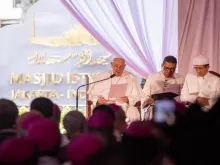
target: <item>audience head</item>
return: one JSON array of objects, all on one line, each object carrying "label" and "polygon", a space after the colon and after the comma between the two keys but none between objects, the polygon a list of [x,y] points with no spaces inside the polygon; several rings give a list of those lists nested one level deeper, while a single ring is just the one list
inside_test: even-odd
[{"label": "audience head", "polygon": [[21,136],[25,136],[27,135],[27,131],[30,126],[33,122],[38,120],[43,119],[43,115],[40,112],[36,111],[30,111],[32,112],[27,112],[18,117],[16,121],[17,128],[17,132],[19,137]]},{"label": "audience head", "polygon": [[61,136],[60,134],[58,125],[54,122],[50,120],[46,119],[39,119],[41,120],[34,121],[30,126],[28,129],[27,139],[31,141],[36,144],[39,154],[40,155],[45,156],[43,155],[49,156],[53,156],[57,154],[58,152],[61,141]]},{"label": "audience head", "polygon": [[27,140],[28,139],[20,138],[11,138],[6,140],[5,140],[3,144],[1,145],[0,150],[0,164],[9,165],[27,165],[32,162],[33,164],[35,151],[34,144]]},{"label": "audience head", "polygon": [[125,131],[125,135],[131,137],[138,137],[136,138],[140,137],[140,138],[144,137],[148,137],[153,135],[152,132],[152,126],[147,123],[149,122],[141,121],[135,121],[131,123]]},{"label": "audience head", "polygon": [[97,111],[89,118],[88,123],[88,127],[98,129],[103,128],[107,128],[111,127],[112,128],[114,124],[114,120],[112,118],[107,112],[103,111]]},{"label": "audience head", "polygon": [[88,131],[95,134],[102,136],[102,137],[108,144],[113,142],[115,139],[113,135],[114,129],[114,120],[113,120],[111,115],[108,113],[104,111],[97,111],[89,118],[88,123]]},{"label": "audience head", "polygon": [[114,128],[121,133],[123,133],[127,126],[126,121],[126,115],[123,109],[121,109],[123,108],[115,104],[109,104],[109,105],[113,110],[115,114],[115,117]]},{"label": "audience head", "polygon": [[40,98],[36,98],[31,102],[30,109],[33,110],[39,111],[44,117],[49,119],[53,119],[54,110],[54,106],[53,102],[49,99],[44,97],[38,97]]},{"label": "audience head", "polygon": [[158,141],[154,136],[153,131],[151,127],[152,126],[147,123],[149,122],[139,121],[134,121],[136,122],[132,122],[128,128],[126,130],[122,139],[122,142],[127,152],[131,158],[133,154],[133,157],[131,161],[138,161],[135,163],[139,164],[150,163],[155,158],[158,153],[159,150]]},{"label": "audience head", "polygon": [[93,134],[82,134],[71,142],[69,145],[67,149],[67,156],[73,165],[83,165],[87,164],[92,157],[93,156],[99,151],[101,150],[104,145],[104,143],[101,138]]},{"label": "audience head", "polygon": [[165,77],[168,78],[172,77],[174,75],[176,68],[177,63],[177,59],[173,56],[166,56],[163,61],[162,66],[162,71]]},{"label": "audience head", "polygon": [[0,130],[6,129],[10,129],[15,127],[16,121],[17,116],[18,118],[18,109],[15,103],[9,100],[5,99],[0,99]]},{"label": "audience head", "polygon": [[193,62],[194,68],[197,74],[197,76],[203,77],[208,73],[209,67],[209,61],[208,57],[200,55],[201,56],[196,56],[193,60]]},{"label": "audience head", "polygon": [[125,66],[126,68],[125,60],[124,59],[120,57],[117,57],[113,59],[113,63],[112,61],[111,64],[113,74],[117,75],[116,76],[116,77],[120,77],[123,73]]},{"label": "audience head", "polygon": [[79,135],[84,132],[84,131],[86,124],[86,120],[84,116],[81,112],[77,111],[72,111],[68,112],[64,118],[63,123],[64,127],[67,132],[67,136],[71,139]]},{"label": "audience head", "polygon": [[115,119],[115,114],[113,110],[110,106],[102,104],[103,105],[100,105],[96,106],[93,110],[93,114],[97,112],[98,111],[104,111],[108,113],[112,118],[114,121]]}]

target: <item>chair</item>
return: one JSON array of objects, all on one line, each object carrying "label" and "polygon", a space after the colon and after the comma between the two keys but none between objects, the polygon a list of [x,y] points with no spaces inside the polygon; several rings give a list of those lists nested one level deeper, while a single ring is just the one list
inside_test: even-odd
[{"label": "chair", "polygon": [[[86,106],[86,112],[87,116],[85,117],[89,118],[92,114],[92,110],[93,102],[91,100],[87,100],[87,105],[86,103],[87,108]],[[140,121],[142,118],[141,105],[141,101],[138,101],[135,105],[136,109],[137,108],[140,115]]]},{"label": "chair", "polygon": [[220,78],[220,74],[214,71],[210,71],[208,72]]},{"label": "chair", "polygon": [[92,110],[93,102],[91,100],[87,100],[86,103],[86,117],[89,118],[92,114]]},{"label": "chair", "polygon": [[[90,95],[86,94],[86,117],[88,118],[92,115],[93,103],[90,99],[89,101],[89,96]],[[136,109],[137,108],[140,115],[140,121],[142,118],[141,103],[141,101],[138,101],[135,105]],[[85,76],[86,80],[86,83],[89,83],[89,79],[88,75]],[[88,91],[88,87],[86,87],[86,91]]]}]

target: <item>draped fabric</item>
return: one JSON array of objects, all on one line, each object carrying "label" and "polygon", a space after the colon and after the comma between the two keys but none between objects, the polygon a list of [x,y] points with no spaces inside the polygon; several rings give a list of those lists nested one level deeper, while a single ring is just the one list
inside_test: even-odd
[{"label": "draped fabric", "polygon": [[195,56],[202,55],[207,56],[210,61],[210,69],[220,73],[220,48],[219,50],[220,44],[220,16],[219,18],[220,12],[220,0],[179,0],[179,12],[178,17],[179,23],[178,27],[179,33],[178,31],[179,57],[179,72],[185,74],[193,71],[192,60]]},{"label": "draped fabric", "polygon": [[[160,70],[160,65],[164,56],[168,55],[171,52],[175,56],[177,56],[177,44],[173,42],[172,37],[177,35],[177,20],[171,15],[177,13],[177,5],[176,0],[125,0],[60,0],[72,14],[95,38],[113,55],[123,57],[130,68],[144,78],[151,73]],[[167,44],[163,44],[163,42],[167,42]],[[174,32],[175,34],[170,34]]]}]

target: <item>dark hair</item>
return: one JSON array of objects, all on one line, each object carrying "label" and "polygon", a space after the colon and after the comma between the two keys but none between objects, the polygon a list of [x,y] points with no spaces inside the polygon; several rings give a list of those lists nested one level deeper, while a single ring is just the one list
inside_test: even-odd
[{"label": "dark hair", "polygon": [[166,56],[163,61],[164,64],[165,62],[177,64],[177,59],[173,56]]},{"label": "dark hair", "polygon": [[13,126],[14,126],[16,122],[16,118],[18,117],[18,109],[15,103],[12,101],[5,99],[0,99],[0,130],[2,129],[6,129],[13,128]]},{"label": "dark hair", "polygon": [[40,114],[41,112],[43,116],[47,118],[53,117],[53,102],[49,99],[44,97],[40,97],[35,99],[31,102],[30,108],[31,110],[35,110],[40,112]]}]

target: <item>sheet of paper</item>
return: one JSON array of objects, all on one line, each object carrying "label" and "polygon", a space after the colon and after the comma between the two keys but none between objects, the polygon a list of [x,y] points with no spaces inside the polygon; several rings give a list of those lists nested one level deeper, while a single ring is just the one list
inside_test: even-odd
[{"label": "sheet of paper", "polygon": [[109,94],[109,98],[118,98],[126,96],[127,85],[129,84],[125,83],[123,84],[112,84],[110,88]]}]

